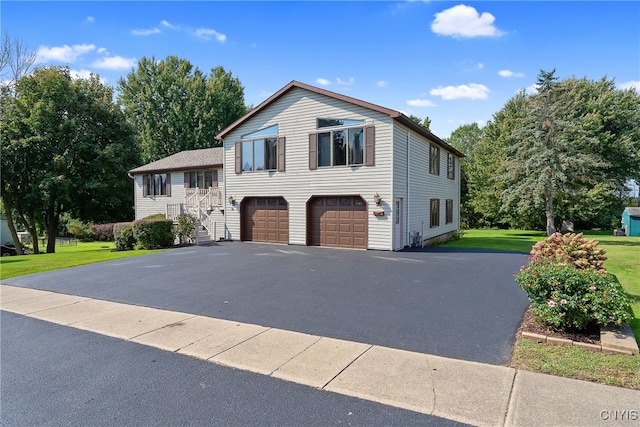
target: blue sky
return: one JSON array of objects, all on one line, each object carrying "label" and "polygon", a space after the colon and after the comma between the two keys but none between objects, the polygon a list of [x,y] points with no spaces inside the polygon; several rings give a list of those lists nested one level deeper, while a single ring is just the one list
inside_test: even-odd
[{"label": "blue sky", "polygon": [[144,56],[162,59],[171,54],[187,59],[206,73],[219,64],[239,78],[245,89],[245,102],[255,106],[293,79],[414,115],[432,118],[432,131],[445,139],[461,124],[477,122],[483,126],[518,90],[532,88],[540,69],[557,69],[557,77],[613,78],[620,88],[634,87],[640,92],[640,2],[551,1],[541,2],[351,1],[222,2],[212,1],[179,2],[81,2],[1,1],[1,28],[39,53],[42,65],[66,65],[81,76],[93,71],[114,87]]}]

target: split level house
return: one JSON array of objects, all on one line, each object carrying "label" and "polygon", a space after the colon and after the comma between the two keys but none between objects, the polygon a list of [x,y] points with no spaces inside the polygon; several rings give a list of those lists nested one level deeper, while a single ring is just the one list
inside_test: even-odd
[{"label": "split level house", "polygon": [[223,149],[220,147],[183,151],[128,171],[134,182],[135,220],[141,219],[154,214],[164,214],[167,218],[175,220],[178,215],[188,213],[196,217],[198,221],[198,233],[196,237],[199,243],[215,240],[224,236],[223,157]]},{"label": "split level house", "polygon": [[[218,213],[215,222],[224,224],[216,236],[230,240],[367,249],[396,250],[434,238],[446,238],[460,227],[460,161],[462,154],[400,112],[299,82],[292,81],[215,137],[222,142],[221,153],[223,159],[190,165],[186,158],[203,158],[183,152],[130,171],[135,178],[136,219],[155,212],[191,211],[188,189],[199,188],[199,180],[186,179],[188,174],[199,171],[218,170],[216,186],[212,180],[203,185],[214,190],[216,204],[207,205],[205,211]],[[172,193],[164,194],[155,187],[158,174],[170,180],[165,185]]]}]

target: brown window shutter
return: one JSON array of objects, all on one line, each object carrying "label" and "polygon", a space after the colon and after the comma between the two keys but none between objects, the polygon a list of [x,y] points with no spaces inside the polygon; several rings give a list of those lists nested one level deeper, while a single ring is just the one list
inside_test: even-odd
[{"label": "brown window shutter", "polygon": [[170,197],[171,195],[171,173],[167,173],[166,182],[166,193],[167,197]]},{"label": "brown window shutter", "polygon": [[235,173],[238,174],[242,173],[242,148],[241,142],[235,142]]},{"label": "brown window shutter", "polygon": [[189,188],[189,172],[184,172],[184,188]]},{"label": "brown window shutter", "polygon": [[285,142],[286,138],[284,137],[278,137],[277,146],[278,160],[277,165],[277,169],[280,173],[281,172],[285,171]]},{"label": "brown window shutter", "polygon": [[309,133],[309,170],[313,170],[317,169],[317,133]]},{"label": "brown window shutter", "polygon": [[365,126],[365,166],[374,166],[375,162],[375,126]]},{"label": "brown window shutter", "polygon": [[147,197],[148,193],[147,184],[147,175],[142,175],[142,195],[143,197]]},{"label": "brown window shutter", "polygon": [[214,188],[218,188],[219,186],[218,174],[218,170],[213,170],[212,172],[213,186]]}]

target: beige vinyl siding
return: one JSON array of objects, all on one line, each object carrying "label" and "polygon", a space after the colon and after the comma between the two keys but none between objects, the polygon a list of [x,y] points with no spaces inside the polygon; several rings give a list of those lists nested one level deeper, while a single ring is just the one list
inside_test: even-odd
[{"label": "beige vinyl siding", "polygon": [[[427,239],[459,229],[459,159],[456,157],[456,175],[454,180],[448,179],[446,173],[448,151],[440,146],[440,175],[434,175],[429,172],[429,159],[430,141],[414,132],[399,124],[395,125],[394,133],[398,139],[394,152],[394,190],[397,197],[404,197],[404,206],[406,214],[404,219],[405,227],[405,244],[409,244],[407,237],[419,232],[423,239]],[[430,228],[430,199],[440,199],[440,205],[439,226]],[[446,199],[453,199],[454,221],[449,224],[445,223]],[[407,149],[406,136],[408,132],[410,136],[409,151],[409,177],[407,186]]]},{"label": "beige vinyl siding", "polygon": [[[393,129],[394,140],[393,155],[393,203],[395,203],[395,199],[399,197],[403,199],[403,205],[402,209],[403,215],[402,221],[403,227],[402,234],[402,240],[405,246],[408,244],[407,229],[407,216],[408,208],[407,191],[408,187],[407,178],[407,138],[409,131],[404,126],[395,125]],[[395,223],[395,218],[392,218],[392,223]],[[396,239],[394,234],[393,241],[395,242]]]},{"label": "beige vinyl siding", "polygon": [[[368,247],[372,249],[391,249],[391,223],[390,219],[392,203],[391,154],[392,120],[387,116],[368,109],[298,88],[294,88],[233,132],[226,136],[224,142],[226,173],[226,193],[236,200],[235,206],[226,206],[227,239],[239,240],[240,228],[239,202],[245,197],[256,196],[282,196],[287,200],[289,208],[289,244],[306,244],[306,204],[311,196],[336,195],[359,195],[368,203]],[[328,118],[365,120],[365,125],[375,125],[375,166],[348,166],[321,168],[309,171],[309,133],[316,132],[316,118]],[[242,140],[240,136],[278,124],[278,136],[286,138],[286,172],[265,171],[234,173],[235,153],[235,142]],[[372,197],[377,191],[382,198],[382,206],[376,206]],[[385,209],[385,215],[376,217],[372,214],[375,209]]]},{"label": "beige vinyl siding", "polygon": [[[185,192],[184,175],[185,170],[175,171],[170,173],[171,177],[171,196],[151,196],[143,197],[142,186],[143,175],[134,175],[135,220],[137,220],[155,214],[161,213],[166,214],[166,204],[177,204],[184,203]],[[224,176],[222,168],[213,168],[213,170],[218,170],[218,186],[224,189]],[[224,217],[220,214],[220,223],[223,224]],[[221,235],[221,231],[217,232]]]}]

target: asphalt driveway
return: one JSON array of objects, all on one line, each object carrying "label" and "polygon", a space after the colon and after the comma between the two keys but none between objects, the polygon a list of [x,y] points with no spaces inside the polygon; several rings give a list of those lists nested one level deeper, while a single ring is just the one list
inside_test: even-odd
[{"label": "asphalt driveway", "polygon": [[185,312],[389,347],[493,364],[505,364],[509,358],[518,325],[527,306],[526,294],[515,283],[513,275],[527,260],[523,254],[436,248],[398,252],[360,251],[307,247],[225,242],[215,246],[182,248],[161,253],[6,279],[1,283]]}]

